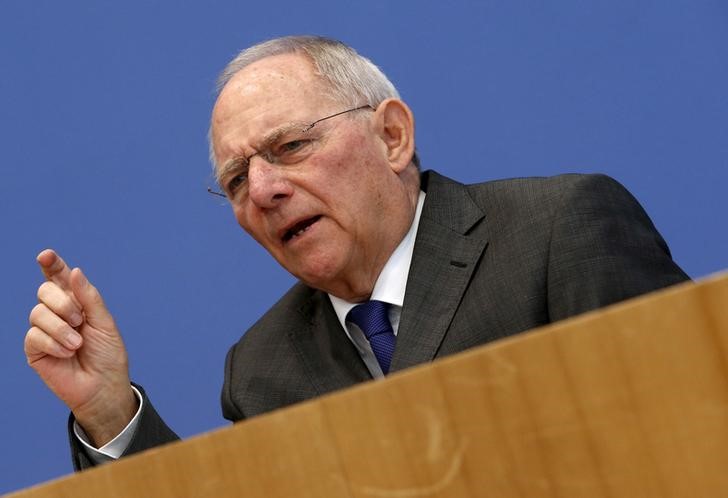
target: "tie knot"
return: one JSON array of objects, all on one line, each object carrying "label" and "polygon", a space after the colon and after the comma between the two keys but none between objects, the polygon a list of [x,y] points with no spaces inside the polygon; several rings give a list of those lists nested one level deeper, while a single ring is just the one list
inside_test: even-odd
[{"label": "tie knot", "polygon": [[355,306],[349,313],[349,319],[359,327],[364,333],[367,339],[371,339],[372,336],[386,332],[391,333],[392,330],[388,315],[389,304],[381,301],[372,300]]}]

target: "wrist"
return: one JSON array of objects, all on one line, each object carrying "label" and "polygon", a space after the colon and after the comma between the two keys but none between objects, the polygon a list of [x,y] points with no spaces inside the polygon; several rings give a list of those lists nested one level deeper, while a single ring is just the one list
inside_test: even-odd
[{"label": "wrist", "polygon": [[134,418],[139,406],[139,401],[130,384],[127,384],[126,388],[114,393],[106,391],[105,396],[101,396],[82,408],[73,411],[76,421],[84,431],[90,440],[91,444],[98,448],[103,446],[115,438],[129,423]]}]

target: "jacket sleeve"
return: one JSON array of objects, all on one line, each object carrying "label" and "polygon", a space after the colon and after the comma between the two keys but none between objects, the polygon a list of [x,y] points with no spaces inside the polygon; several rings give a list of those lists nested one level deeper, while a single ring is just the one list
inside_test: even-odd
[{"label": "jacket sleeve", "polygon": [[[159,415],[141,386],[134,384],[142,396],[142,409],[137,427],[128,446],[121,456],[122,458],[128,455],[143,451],[150,448],[178,440],[179,438],[166,424]],[[73,428],[74,418],[71,413],[68,423],[68,432],[71,449],[72,462],[75,470],[79,471],[96,465],[88,456],[83,446],[76,438]]]}]

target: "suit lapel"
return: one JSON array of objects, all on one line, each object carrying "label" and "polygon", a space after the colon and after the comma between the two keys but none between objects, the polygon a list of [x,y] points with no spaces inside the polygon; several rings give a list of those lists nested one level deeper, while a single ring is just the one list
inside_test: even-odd
[{"label": "suit lapel", "polygon": [[423,188],[427,195],[418,229],[397,338],[397,345],[392,360],[391,371],[401,370],[434,359],[470,280],[474,270],[487,245],[487,239],[481,230],[472,229],[484,219],[484,213],[473,201],[463,185],[447,179],[433,172],[423,174]]},{"label": "suit lapel", "polygon": [[298,310],[307,325],[301,330],[292,331],[288,336],[298,354],[299,363],[303,366],[301,382],[309,382],[319,396],[372,378],[354,345],[349,340],[341,326],[330,302],[325,293],[318,291],[313,294],[310,300]]}]

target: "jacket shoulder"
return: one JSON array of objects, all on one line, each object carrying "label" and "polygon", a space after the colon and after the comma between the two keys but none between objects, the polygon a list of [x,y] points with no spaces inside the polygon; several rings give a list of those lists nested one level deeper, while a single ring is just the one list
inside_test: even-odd
[{"label": "jacket shoulder", "polygon": [[557,202],[572,192],[579,193],[591,193],[601,195],[610,192],[616,192],[627,193],[626,188],[614,179],[604,174],[587,174],[570,173],[547,177],[525,177],[495,180],[486,182],[464,185],[475,201],[479,200],[483,203],[534,202]]}]

